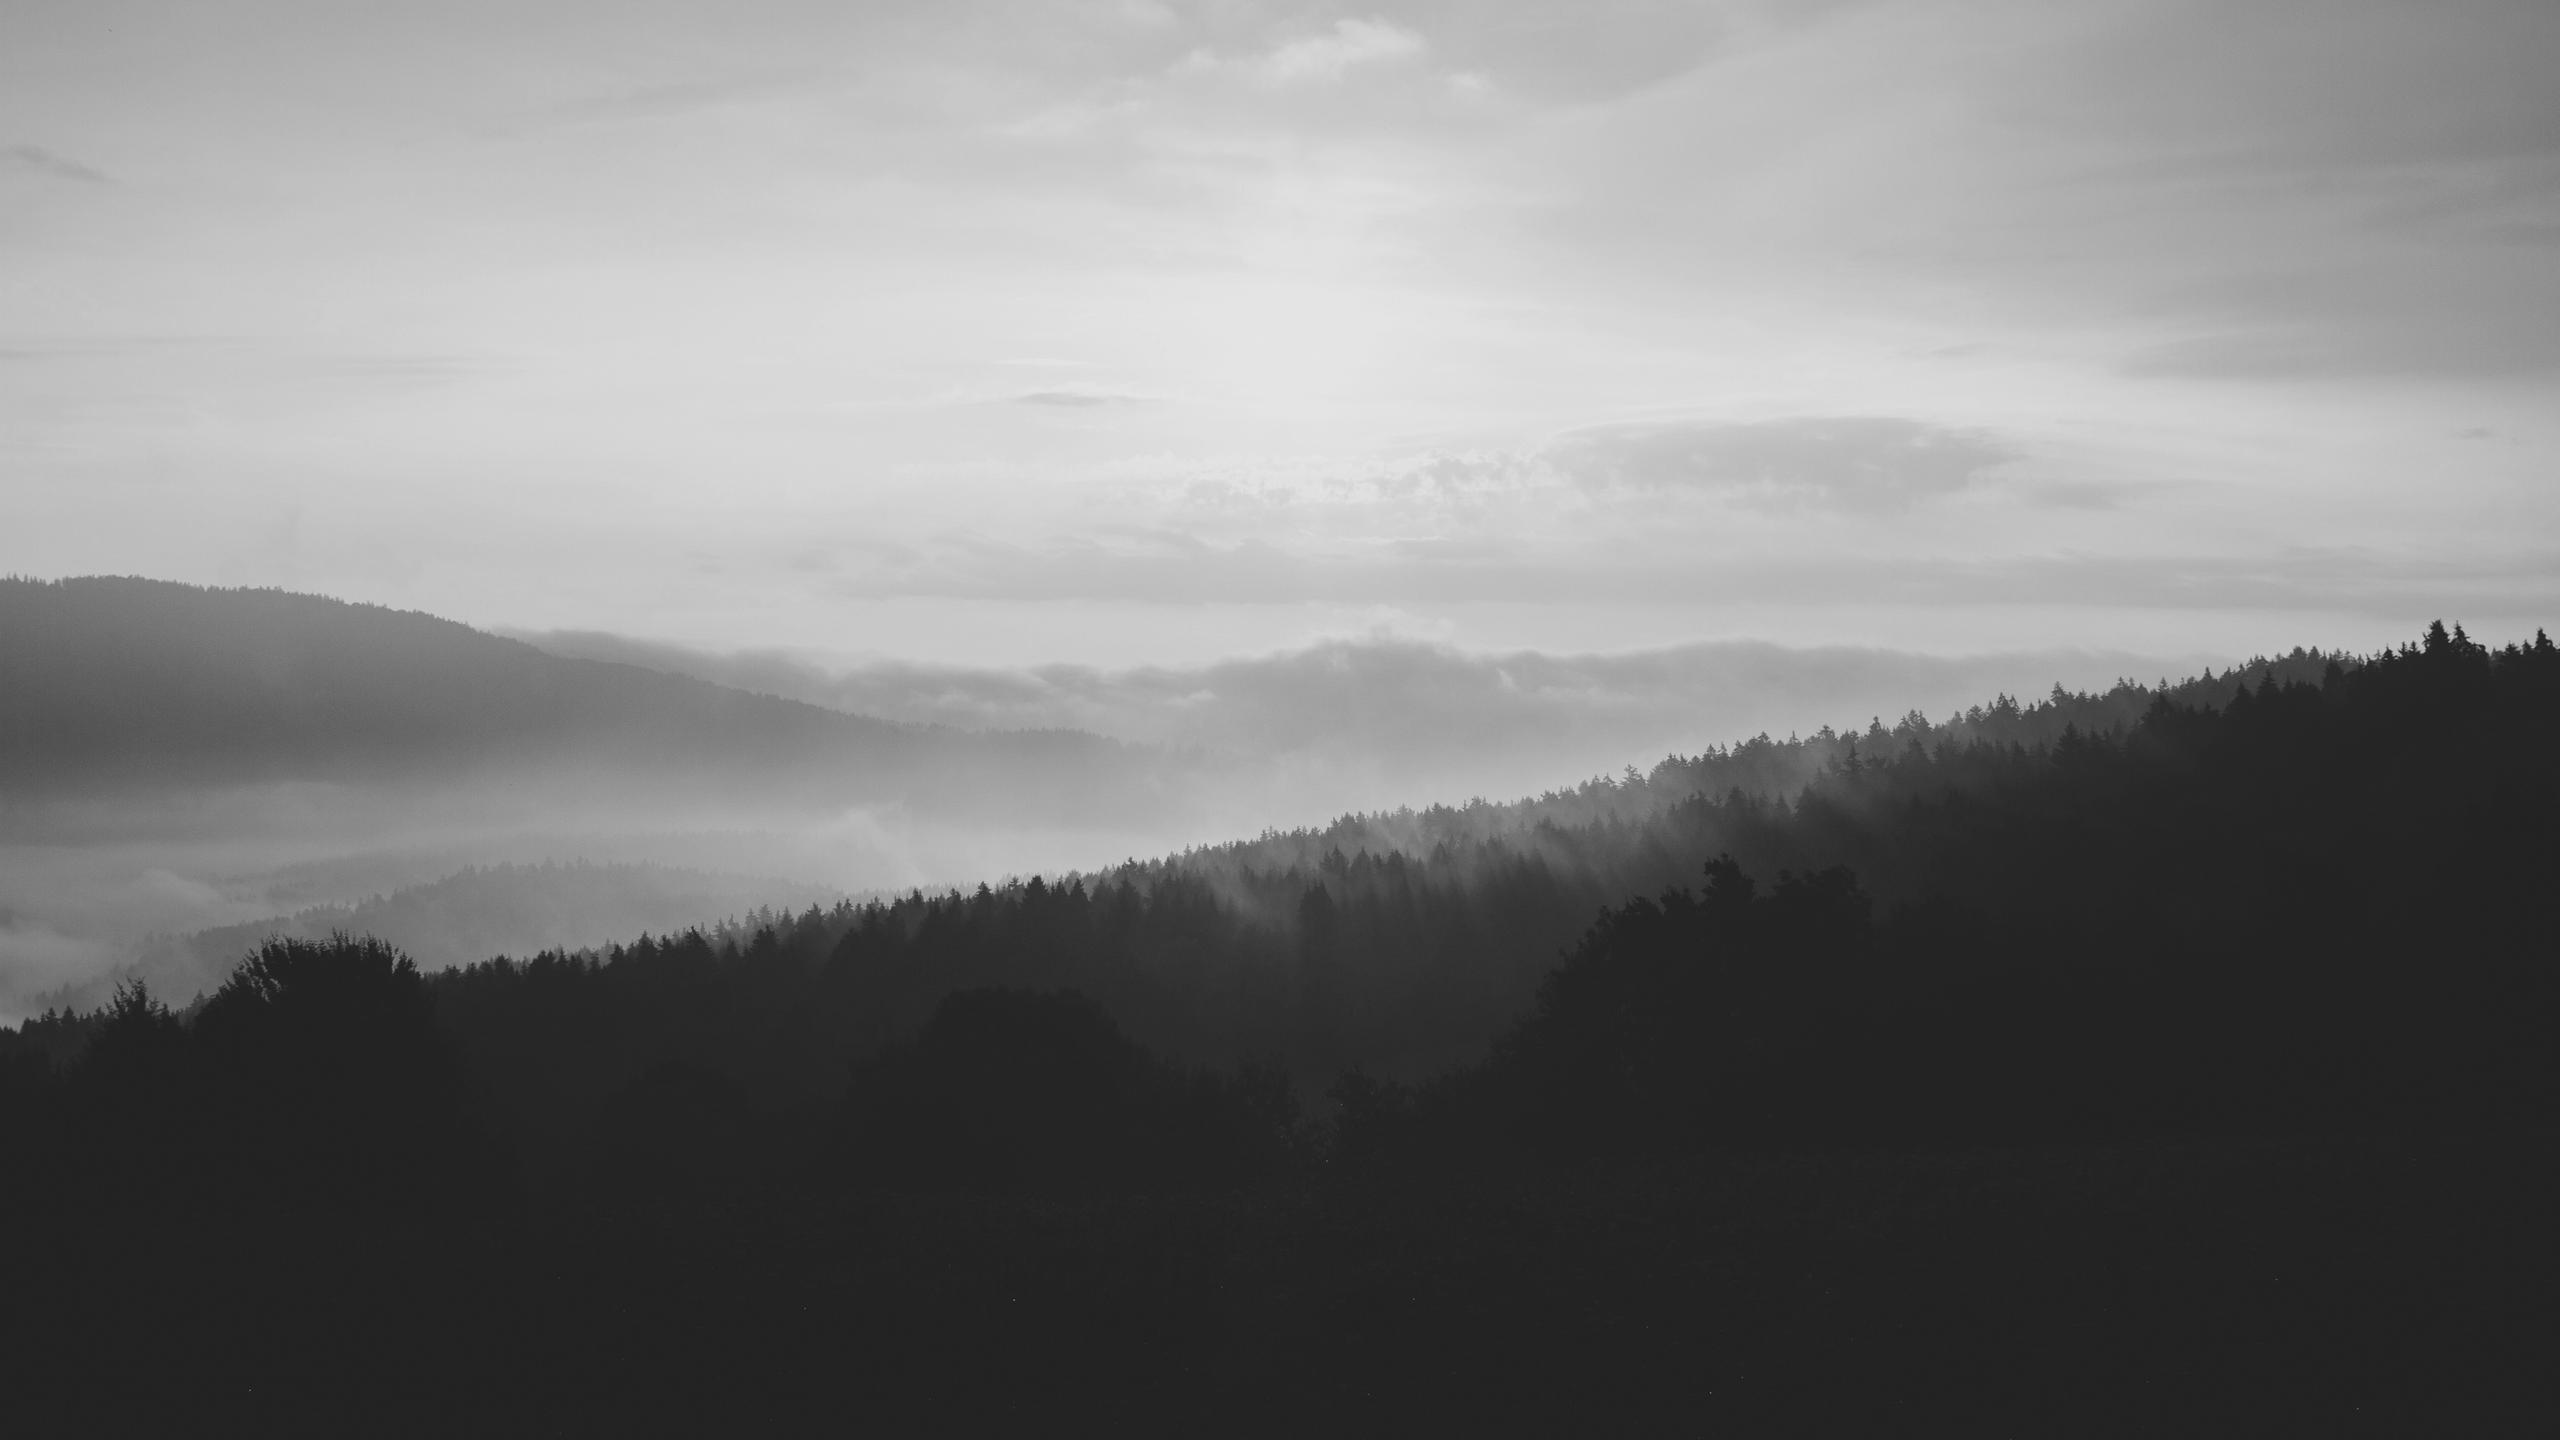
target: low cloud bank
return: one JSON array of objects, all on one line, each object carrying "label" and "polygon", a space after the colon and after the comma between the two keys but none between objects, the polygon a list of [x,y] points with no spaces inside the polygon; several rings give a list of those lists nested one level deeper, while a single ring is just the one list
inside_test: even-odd
[{"label": "low cloud bank", "polygon": [[1687,489],[1714,492],[1763,507],[1897,510],[1963,489],[1987,471],[2021,458],[2020,453],[1990,435],[1891,417],[1817,417],[1780,421],[1728,424],[1686,422],[1597,426],[1561,436],[1547,451],[1548,462],[1587,485],[1644,492]]},{"label": "low cloud bank", "polygon": [[977,669],[892,662],[837,668],[777,652],[716,653],[592,632],[547,632],[519,637],[560,654],[648,666],[868,715],[975,729],[1061,727],[1202,752],[1237,784],[1274,793],[1279,808],[1252,824],[1294,822],[1310,810],[1511,797],[1769,731],[1778,735],[1896,718],[1917,707],[1935,718],[2001,693],[2041,695],[2058,682],[2074,689],[2192,672],[2207,659],[2068,650],[1946,657],[1856,647],[1792,648],[1753,642],[1716,642],[1612,655],[1475,654],[1444,646],[1394,638],[1330,641],[1294,651],[1190,667]]},{"label": "low cloud bank", "polygon": [[[338,924],[386,936],[432,966],[633,937],[637,932],[711,923],[743,909],[874,891],[973,885],[982,878],[1086,868],[1232,836],[1240,812],[1168,821],[1150,804],[1143,822],[1097,814],[1081,825],[925,814],[900,806],[785,811],[745,806],[721,810],[648,798],[608,809],[577,787],[551,793],[533,776],[516,785],[248,787],[217,795],[134,796],[0,816],[0,1026],[59,1003],[93,1007],[118,977],[135,976],[182,1004],[266,933],[321,934]],[[512,866],[521,872],[513,889],[454,885],[456,874]]]}]

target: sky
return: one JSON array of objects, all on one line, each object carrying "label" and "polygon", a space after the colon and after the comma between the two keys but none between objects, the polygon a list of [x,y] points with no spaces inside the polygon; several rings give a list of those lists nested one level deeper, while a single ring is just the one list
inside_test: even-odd
[{"label": "sky", "polygon": [[2518,3],[1409,3],[568,3],[312,4],[16,0],[0,11],[0,571],[288,586],[528,630],[585,630],[879,664],[1189,666],[1367,636],[1488,653],[1606,654],[1733,639],[1964,655],[2030,649],[2188,655],[2397,642],[2439,614],[2503,640],[2560,614],[2560,4]]}]

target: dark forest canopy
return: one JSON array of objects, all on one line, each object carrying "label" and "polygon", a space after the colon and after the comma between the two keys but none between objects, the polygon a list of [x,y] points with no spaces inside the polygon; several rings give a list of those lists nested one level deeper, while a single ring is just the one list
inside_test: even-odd
[{"label": "dark forest canopy", "polygon": [[2323,683],[2330,666],[2348,673],[2365,663],[2361,656],[2298,648],[2277,658],[2258,657],[2220,674],[2150,685],[2123,679],[2104,692],[2070,692],[2057,684],[2046,698],[2023,702],[2005,693],[1938,723],[1913,710],[1889,726],[1878,716],[1863,730],[1822,730],[1778,740],[1765,733],[1688,755],[1670,754],[1645,772],[1635,768],[1510,804],[1486,801],[1345,816],[1328,826],[1269,831],[1254,839],[1189,850],[1160,864],[1196,871],[1311,869],[1332,852],[1426,856],[1445,845],[1478,842],[1552,826],[1580,826],[1604,819],[1634,820],[1700,796],[1726,798],[1737,790],[1754,799],[1792,801],[1809,786],[1840,771],[1894,758],[1916,745],[1934,753],[1940,745],[2051,747],[2067,733],[2122,738],[2159,699],[2185,708],[2220,709],[2239,693],[2274,683]]},{"label": "dark forest canopy", "polygon": [[[2560,1199],[2560,982],[2549,945],[2560,839],[2560,658],[2546,639],[2493,651],[2439,626],[2402,651],[2148,701],[2130,722],[2079,725],[2069,696],[1904,738],[1833,746],[1798,793],[1658,796],[1656,776],[1528,803],[1360,821],[1101,872],[754,917],[746,925],[426,974],[378,940],[271,938],[191,1017],[130,986],[106,1009],[0,1032],[0,1216],[32,1237],[0,1338],[82,1406],[167,1373],[189,1408],[337,1393],[521,1428],[662,1427],[671,1416],[939,1416],[968,1401],[1295,1432],[1400,1395],[1430,1415],[1667,1425],[1737,1415],[1748,1429],[1891,1429],[1915,1413],[2084,1414],[2092,1395],[2168,1429],[2247,1399],[2274,1430],[2306,1414],[2517,1430],[2553,1336],[2548,1213]],[[2063,714],[2050,741],[2004,732]]]},{"label": "dark forest canopy", "polygon": [[[2354,664],[2305,653],[2187,686],[1996,704],[1946,725],[1747,744],[1531,802],[1367,817],[1115,869],[805,911],[740,934],[689,932],[586,952],[489,961],[421,979],[464,1067],[515,1144],[557,1150],[660,1065],[709,1076],[750,1111],[777,1115],[838,1102],[850,1062],[928,1032],[945,997],[974,990],[1075,991],[1132,1038],[1180,1066],[1277,1065],[1314,1087],[1349,1069],[1388,1089],[1441,1076],[1546,1074],[1547,1036],[1579,1031],[1578,975],[1651,973],[1617,952],[1766,951],[1771,979],[1728,992],[1630,980],[1673,1050],[1741,1025],[1770,1064],[1852,1074],[1869,1065],[1930,1076],[1932,1054],[2048,1072],[2028,1087],[1981,1081],[1918,1127],[1979,1136],[2064,1123],[2017,1112],[2023,1102],[2098,1106],[2133,1128],[2299,1119],[2321,1108],[2366,1119],[2409,1105],[2547,1103],[2550,1067],[2515,1026],[2549,1011],[2546,969],[2526,959],[2530,909],[2552,875],[2560,669],[2546,639],[2493,652],[2439,626],[2422,642]],[[1762,1142],[1868,1134],[1834,1103],[1751,1131]],[[1770,916],[1834,914],[1817,935],[1754,919],[1728,943],[1713,917],[1764,913],[1720,903],[1759,884]],[[53,1016],[26,1026],[17,1046],[66,1054],[100,1021]],[[2131,1101],[2111,1090],[2167,1063],[2136,1032],[2188,1047],[2176,1075]],[[2446,1062],[2429,1092],[2394,1089],[2411,1056]],[[1811,774],[1798,794],[1772,797],[1742,782],[1796,768]],[[2246,1095],[2197,1094],[2237,1065]],[[2345,1037],[2317,1054],[2285,1048],[2313,1033]]]}]

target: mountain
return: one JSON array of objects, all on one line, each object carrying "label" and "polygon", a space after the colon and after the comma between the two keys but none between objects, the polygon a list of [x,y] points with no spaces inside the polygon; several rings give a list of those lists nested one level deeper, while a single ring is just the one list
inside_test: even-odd
[{"label": "mountain", "polygon": [[[579,859],[800,878],[835,894],[1145,852],[1216,830],[1198,767],[1179,753],[1059,729],[976,732],[879,720],[627,665],[564,658],[432,616],[273,590],[220,590],[125,577],[0,581],[0,979],[0,1018],[34,1013],[47,995],[85,989],[133,958],[148,934],[179,935],[365,898],[472,866]],[[508,933],[506,947],[552,944],[564,937],[539,929]],[[434,953],[485,959],[402,932]]]},{"label": "mountain", "polygon": [[895,801],[935,810],[1054,815],[1107,801],[1120,811],[1144,807],[1164,789],[1166,758],[1086,734],[1055,730],[979,734],[876,720],[628,665],[564,658],[433,616],[274,590],[213,589],[135,578],[87,577],[56,581],[0,580],[0,786],[13,800],[48,800],[148,787],[212,787],[301,782],[409,786],[495,780],[675,796],[744,798],[808,808]]},{"label": "mountain", "polygon": [[2074,649],[1947,656],[1853,646],[1787,647],[1748,641],[1712,641],[1599,654],[1479,653],[1391,634],[1323,640],[1292,650],[1192,664],[1111,669],[1061,663],[1009,669],[877,659],[832,669],[780,652],[715,653],[597,632],[506,632],[555,654],[634,664],[887,719],[979,729],[1064,727],[1201,754],[1241,774],[1286,777],[1256,802],[1233,807],[1240,824],[1301,823],[1341,811],[1527,793],[1705,742],[1903,715],[1917,708],[1939,716],[2000,692],[2105,684],[2120,677],[2191,673],[2218,656],[2176,659]]}]

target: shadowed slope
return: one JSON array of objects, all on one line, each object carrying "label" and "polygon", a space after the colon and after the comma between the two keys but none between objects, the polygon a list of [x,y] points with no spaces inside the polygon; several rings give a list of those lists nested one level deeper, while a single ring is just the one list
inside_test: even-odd
[{"label": "shadowed slope", "polygon": [[1144,804],[1159,757],[1092,736],[1056,730],[974,734],[872,719],[626,665],[564,658],[428,615],[271,590],[215,590],[133,578],[91,577],[53,582],[0,579],[0,782],[21,798],[71,796],[115,787],[239,785],[267,782],[402,783],[527,775],[638,783],[653,791],[744,794],[806,805],[898,800],[942,808],[1069,809],[1108,794],[1121,805]]}]

